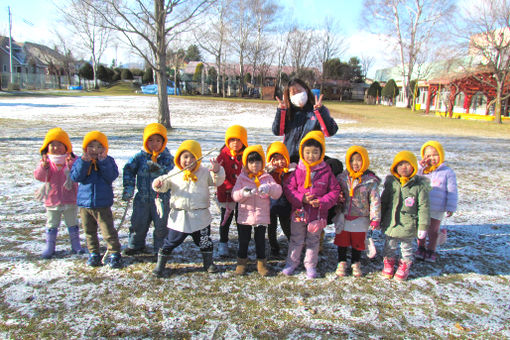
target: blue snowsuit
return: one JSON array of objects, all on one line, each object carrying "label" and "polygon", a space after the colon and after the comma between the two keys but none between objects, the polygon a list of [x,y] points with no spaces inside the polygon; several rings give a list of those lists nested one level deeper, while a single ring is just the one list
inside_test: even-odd
[{"label": "blue snowsuit", "polygon": [[169,206],[170,192],[160,193],[159,196],[163,203],[163,216],[159,217],[156,210],[155,201],[157,194],[152,188],[152,183],[154,179],[169,172],[174,166],[174,159],[166,147],[163,152],[157,156],[157,163],[151,162],[151,155],[143,150],[134,155],[126,164],[123,171],[123,199],[133,198],[136,183],[137,192],[134,198],[128,247],[132,249],[141,250],[145,247],[145,241],[151,222],[154,222],[153,243],[154,252],[157,253],[161,247],[168,232],[167,225],[169,210]]}]

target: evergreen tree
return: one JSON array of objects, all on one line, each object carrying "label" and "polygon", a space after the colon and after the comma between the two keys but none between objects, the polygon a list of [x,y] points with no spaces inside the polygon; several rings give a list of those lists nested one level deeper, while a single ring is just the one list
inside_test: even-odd
[{"label": "evergreen tree", "polygon": [[93,69],[91,64],[87,62],[85,62],[81,67],[79,70],[79,76],[82,78],[89,80],[93,80],[94,78],[94,74]]}]

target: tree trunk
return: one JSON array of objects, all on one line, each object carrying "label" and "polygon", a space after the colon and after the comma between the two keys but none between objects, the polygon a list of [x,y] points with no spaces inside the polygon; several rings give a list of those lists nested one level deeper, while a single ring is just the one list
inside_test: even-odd
[{"label": "tree trunk", "polygon": [[168,100],[167,87],[168,81],[166,73],[166,54],[164,50],[162,51],[158,51],[157,61],[158,65],[158,69],[156,73],[156,78],[158,85],[158,110],[159,116],[158,118],[159,122],[167,128],[171,128],[170,114],[168,104]]},{"label": "tree trunk", "polygon": [[495,123],[500,124],[502,124],[501,111],[501,95],[503,82],[497,81],[496,90],[496,98],[494,114],[494,118]]}]

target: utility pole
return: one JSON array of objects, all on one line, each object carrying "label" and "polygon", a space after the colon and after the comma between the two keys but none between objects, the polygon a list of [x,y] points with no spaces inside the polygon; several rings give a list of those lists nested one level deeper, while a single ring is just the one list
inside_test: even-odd
[{"label": "utility pole", "polygon": [[13,68],[13,64],[12,45],[12,36],[11,32],[12,26],[12,18],[10,8],[10,6],[8,6],[9,20],[9,44],[10,64],[10,82],[13,83],[14,81]]}]

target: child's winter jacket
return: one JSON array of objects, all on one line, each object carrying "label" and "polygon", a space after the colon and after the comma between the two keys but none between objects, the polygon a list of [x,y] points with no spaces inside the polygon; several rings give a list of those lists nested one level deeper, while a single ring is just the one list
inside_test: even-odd
[{"label": "child's winter jacket", "polygon": [[241,172],[242,168],[242,153],[238,155],[234,156],[231,155],[231,152],[228,146],[224,146],[221,151],[217,159],[218,163],[224,168],[226,177],[224,183],[218,187],[217,192],[217,198],[219,202],[223,203],[228,202],[232,202],[232,190],[236,182],[237,178]]},{"label": "child's winter jacket", "polygon": [[[443,212],[449,211],[455,212],[457,208],[458,197],[456,176],[453,170],[444,164],[441,164],[437,169],[427,174],[423,174],[423,176],[429,179],[431,187],[430,196],[430,211]],[[423,169],[420,169],[419,174],[423,173]]]},{"label": "child's winter jacket", "polygon": [[256,188],[256,185],[254,179],[248,177],[245,171],[242,171],[236,182],[232,192],[233,200],[239,203],[238,208],[238,216],[237,221],[239,224],[250,225],[257,225],[264,224],[266,225],[270,223],[270,198],[277,199],[282,195],[282,189],[280,185],[276,183],[271,175],[266,173],[259,176],[260,186],[265,185],[270,185],[269,196],[257,193],[250,197],[243,197],[243,187]]},{"label": "child's winter jacket", "polygon": [[[35,179],[44,182],[49,181],[50,185],[50,190],[45,200],[45,206],[50,207],[67,204],[76,204],[77,196],[78,184],[73,182],[71,190],[64,189],[64,184],[66,180],[66,170],[71,170],[65,165],[59,169],[53,162],[49,161],[49,166],[46,170],[40,163],[34,172]],[[70,168],[75,161],[73,158]]]},{"label": "child's winter jacket", "polygon": [[[154,200],[156,197],[156,193],[152,188],[152,183],[156,178],[169,172],[174,166],[174,158],[166,148],[157,156],[157,163],[152,162],[151,159],[152,155],[142,150],[135,155],[128,161],[124,167],[123,174],[124,197],[133,197],[135,186],[136,183],[137,192],[134,200],[144,201],[145,202]],[[165,193],[158,196],[165,201],[169,199],[170,193]]]},{"label": "child's winter jacket", "polygon": [[[80,183],[78,188],[77,201],[78,206],[88,208],[95,208],[110,207],[113,203],[113,191],[112,184],[119,174],[115,161],[111,156],[107,156],[104,160],[97,160],[97,166],[98,170],[95,170],[90,161],[84,161],[81,157],[76,160],[71,170],[71,179],[76,182]],[[90,175],[88,173],[90,168]]]}]

